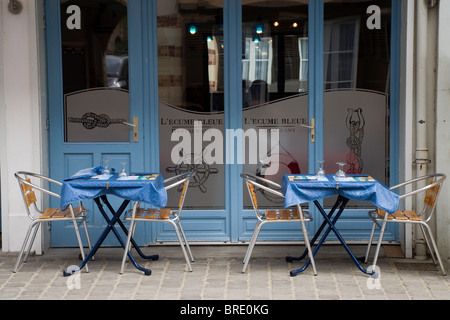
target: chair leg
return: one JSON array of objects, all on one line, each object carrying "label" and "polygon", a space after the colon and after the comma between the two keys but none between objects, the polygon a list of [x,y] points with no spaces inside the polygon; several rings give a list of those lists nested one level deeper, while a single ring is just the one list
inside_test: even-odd
[{"label": "chair leg", "polygon": [[[72,207],[71,206],[72,216],[72,220],[74,227],[80,250],[82,259],[83,261],[85,260],[85,256],[84,249],[78,226],[77,220],[75,218]],[[86,269],[86,272],[89,273],[89,269],[88,264],[85,265]]]},{"label": "chair leg", "polygon": [[184,240],[184,242],[190,257],[192,262],[194,262],[195,261],[192,253],[188,242],[186,236],[182,227],[181,222],[182,221],[178,220],[178,226],[182,236]]},{"label": "chair leg", "polygon": [[27,262],[28,258],[30,252],[38,231],[40,225],[38,222],[33,228],[33,232],[31,236],[30,240],[28,240],[28,246],[25,252],[25,255],[23,261],[24,263]]},{"label": "chair leg", "polygon": [[131,250],[131,240],[133,233],[134,235],[134,230],[136,225],[136,221],[133,219],[132,218],[130,225],[130,227],[128,233],[127,241],[125,245],[123,257],[121,266],[119,274],[123,274],[125,262],[126,262],[128,252]]},{"label": "chair leg", "polygon": [[39,226],[39,222],[38,221],[34,221],[29,227],[23,243],[22,247],[12,271],[14,273],[16,273],[21,260],[22,256],[24,252],[30,237],[31,231],[32,231],[34,227],[38,227]]},{"label": "chair leg", "polygon": [[[88,233],[88,228],[86,220],[83,221],[85,233],[88,245],[89,251],[93,250],[92,249],[92,245],[90,240],[89,231]],[[95,261],[95,257],[93,255],[91,258],[92,261]]]},{"label": "chair leg", "polygon": [[259,226],[262,222],[261,220],[257,220],[257,224],[256,225],[248,246],[246,253],[243,260],[243,264],[246,261],[250,250],[250,246],[258,235],[259,231],[257,233],[256,231],[259,227]]},{"label": "chair leg", "polygon": [[423,225],[419,224],[420,227],[429,251],[434,265],[437,265],[438,263],[438,261],[436,260],[434,251],[432,246],[430,242],[430,236]]},{"label": "chair leg", "polygon": [[[433,234],[430,227],[425,223],[421,223],[421,226],[423,226],[422,230],[427,231],[433,247],[435,253],[441,269],[443,275],[446,276],[446,271],[443,264],[438,250],[437,245],[433,236]],[[425,236],[425,231],[424,234]]]},{"label": "chair leg", "polygon": [[314,275],[318,275],[315,264],[314,255],[311,246],[304,219],[304,216],[302,210],[300,206],[298,206],[300,216],[300,220],[304,237],[305,244],[307,248],[309,257],[313,268]]},{"label": "chair leg", "polygon": [[377,224],[374,222],[373,224],[371,233],[368,244],[365,257],[365,263],[367,263],[369,258],[371,247],[373,240],[376,227]]},{"label": "chair leg", "polygon": [[[130,222],[130,227],[128,232],[130,233],[131,231],[131,238],[134,238],[135,232],[137,225],[137,221],[133,221],[135,222],[132,224]],[[133,247],[130,238],[130,242],[128,246],[128,250],[130,253]],[[129,261],[129,257],[127,253],[125,260],[125,262],[127,262]]]},{"label": "chair leg", "polygon": [[[383,221],[379,237],[375,253],[374,258],[372,265],[375,267],[377,262],[378,257],[382,242],[383,237],[387,222],[387,221],[386,217]],[[387,215],[386,216],[387,218]]]},{"label": "chair leg", "polygon": [[192,269],[192,268],[186,249],[181,238],[180,233],[178,227],[176,223],[170,220],[166,222],[168,222],[171,223],[174,228],[175,231],[181,247],[187,264],[190,272],[194,271]]},{"label": "chair leg", "polygon": [[242,273],[245,273],[246,269],[252,253],[254,247],[260,231],[262,227],[267,221],[260,222],[262,221],[258,220],[257,225],[256,225],[250,242],[244,259],[244,264],[242,269]]}]

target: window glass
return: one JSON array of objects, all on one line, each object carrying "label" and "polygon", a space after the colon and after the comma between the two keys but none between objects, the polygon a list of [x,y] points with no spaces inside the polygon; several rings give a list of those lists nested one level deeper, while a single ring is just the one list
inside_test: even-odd
[{"label": "window glass", "polygon": [[[157,4],[158,48],[158,72],[160,131],[160,161],[161,171],[165,172],[168,177],[188,171],[195,171],[195,176],[191,181],[187,198],[184,207],[191,209],[223,209],[225,205],[225,172],[224,159],[216,154],[223,155],[225,134],[224,125],[224,100],[223,51],[224,47],[223,34],[223,6],[221,0],[193,0],[189,1],[167,0],[159,0]],[[223,139],[221,143],[213,138],[209,141],[205,137],[208,130]],[[177,206],[176,195],[168,199],[176,199],[169,206]],[[207,158],[212,154],[216,159]]]},{"label": "window glass", "polygon": [[[324,163],[326,173],[335,173],[338,169],[337,162],[345,162],[344,171],[348,174],[369,174],[379,181],[388,185],[389,179],[389,111],[391,19],[391,0],[377,1],[372,14],[367,14],[370,3],[363,1],[353,1],[331,0],[325,2],[324,51]],[[364,207],[368,205],[361,202],[350,202],[350,206]],[[330,200],[326,204],[330,205],[334,201]]]},{"label": "window glass", "polygon": [[128,44],[128,27],[126,2],[111,0],[94,0],[90,1],[76,0],[61,0],[61,26],[63,77],[65,136],[65,142],[130,142],[130,128],[123,123],[130,123],[129,108]]},{"label": "window glass", "polygon": [[[246,134],[243,141],[247,157],[242,171],[281,183],[283,174],[308,173],[308,148],[309,130],[302,125],[308,125],[310,120],[308,114],[308,62],[308,1],[303,0],[289,1],[278,1],[268,0],[262,1],[242,0],[243,32],[242,38],[243,90],[243,129]],[[263,196],[258,203],[263,208],[279,207],[283,200],[259,189]],[[244,208],[252,208],[251,202],[244,185]],[[267,139],[267,145],[259,143]],[[252,157],[256,152],[259,157]]]}]

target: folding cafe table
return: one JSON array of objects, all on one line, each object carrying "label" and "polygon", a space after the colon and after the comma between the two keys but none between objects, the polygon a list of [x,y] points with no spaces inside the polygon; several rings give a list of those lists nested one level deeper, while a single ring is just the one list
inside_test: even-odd
[{"label": "folding cafe table", "polygon": [[[61,208],[64,208],[71,203],[82,200],[93,199],[102,215],[106,221],[107,225],[94,246],[79,267],[74,270],[68,270],[63,272],[64,276],[69,276],[75,272],[81,270],[86,264],[95,254],[106,238],[108,234],[112,231],[119,242],[125,249],[125,243],[121,236],[115,227],[117,223],[127,236],[128,231],[120,219],[121,216],[131,201],[144,202],[156,208],[161,208],[166,206],[167,202],[167,195],[162,175],[157,173],[153,174],[133,175],[123,178],[118,178],[118,174],[104,175],[98,175],[99,169],[99,168],[84,169],[73,176],[63,181],[61,193]],[[124,200],[116,211],[108,200],[107,195],[114,195]],[[160,256],[156,255],[148,256],[144,255],[137,244],[132,240],[133,245],[141,257],[145,259],[158,260]],[[141,267],[135,260],[129,251],[128,256],[136,268],[142,271],[147,275],[151,275],[151,270]],[[112,215],[110,219],[103,207],[104,203]]]},{"label": "folding cafe table", "polygon": [[[285,207],[298,206],[303,203],[313,202],[316,207],[325,220],[311,240],[311,247],[320,236],[326,226],[329,226],[322,235],[316,247],[313,252],[314,257],[332,230],[358,268],[363,272],[367,274],[372,274],[375,272],[364,269],[361,265],[350,249],[337,228],[336,223],[344,211],[346,206],[350,200],[369,201],[379,208],[389,213],[393,213],[397,210],[399,203],[399,196],[391,191],[385,186],[368,175],[350,175],[344,178],[337,178],[332,175],[328,175],[319,178],[313,175],[284,175],[282,185],[282,192],[285,197]],[[329,213],[327,214],[319,201],[338,194],[336,202]],[[309,258],[304,266],[297,270],[290,271],[291,276],[295,276],[306,269],[310,263]],[[286,262],[291,262],[295,260],[302,260],[307,254],[307,250],[299,257],[286,257]]]}]

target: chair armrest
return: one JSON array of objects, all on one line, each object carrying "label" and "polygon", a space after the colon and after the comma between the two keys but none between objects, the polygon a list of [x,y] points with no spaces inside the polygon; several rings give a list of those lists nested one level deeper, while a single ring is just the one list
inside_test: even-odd
[{"label": "chair armrest", "polygon": [[61,198],[59,194],[56,193],[37,185],[26,180],[19,176],[21,174],[28,176],[34,177],[40,179],[53,183],[54,183],[60,186],[63,184],[60,182],[44,176],[33,173],[27,172],[17,172],[16,174],[15,172],[15,177],[22,183],[42,192],[43,192],[59,199]]},{"label": "chair armrest", "polygon": [[276,190],[274,190],[266,186],[260,184],[257,182],[251,181],[248,183],[250,183],[259,188],[269,192],[282,198],[284,198],[284,195],[280,192]]},{"label": "chair armrest", "polygon": [[172,181],[180,179],[189,177],[189,178],[193,176],[194,174],[194,172],[189,172],[185,173],[172,177],[169,178],[164,180],[164,184],[165,184]]},{"label": "chair armrest", "polygon": [[388,190],[395,190],[400,188],[423,180],[437,178],[435,179],[437,180],[432,183],[418,189],[411,191],[405,193],[400,195],[400,199],[403,199],[414,195],[423,192],[436,186],[442,183],[446,178],[447,177],[443,174],[432,174],[428,175],[412,179],[399,184],[392,187]]},{"label": "chair armrest", "polygon": [[194,172],[188,172],[164,180],[164,184],[165,184],[172,181],[177,180],[177,181],[169,185],[165,186],[166,191],[167,190],[172,189],[172,188],[184,183],[185,181],[190,179],[194,174]]},{"label": "chair armrest", "polygon": [[260,181],[264,183],[266,183],[275,187],[279,189],[281,189],[281,185],[278,184],[270,180],[264,178],[249,174],[245,173],[242,173],[240,176],[244,179],[253,179],[256,183],[256,181]]}]

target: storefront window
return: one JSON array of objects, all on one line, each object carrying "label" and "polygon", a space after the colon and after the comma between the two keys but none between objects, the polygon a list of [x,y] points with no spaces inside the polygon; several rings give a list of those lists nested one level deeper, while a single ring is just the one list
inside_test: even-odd
[{"label": "storefront window", "polygon": [[61,0],[61,26],[65,128],[65,142],[130,142],[130,128],[125,124],[130,122],[129,108],[128,43],[128,27],[126,2],[111,0],[94,0],[90,1],[74,0]]},{"label": "storefront window", "polygon": [[[389,112],[390,78],[391,0],[376,1],[377,10],[372,15],[367,14],[369,4],[365,1],[325,1],[324,48],[324,151],[325,169],[327,173],[335,173],[338,168],[337,162],[345,162],[345,171],[349,174],[369,174],[385,184],[389,184]],[[349,205],[363,207],[367,204],[354,202]],[[367,20],[378,22],[372,25]]]},{"label": "storefront window", "polygon": [[[207,130],[215,130],[225,137],[224,122],[224,83],[223,56],[224,52],[223,25],[223,1],[201,0],[184,1],[172,0],[159,0],[157,4],[158,50],[158,72],[160,135],[160,168],[168,176],[194,170],[195,176],[190,183],[189,196],[186,200],[184,208],[197,209],[223,209],[225,205],[225,167],[223,157],[210,161],[206,159],[210,142],[203,137]],[[180,143],[186,142],[190,138],[188,146],[181,147]],[[181,138],[184,132],[189,136]],[[223,154],[223,143],[222,150],[215,151]]]},{"label": "storefront window", "polygon": [[[303,0],[284,2],[270,0],[260,1],[243,0],[242,14],[243,18],[242,52],[243,74],[243,131],[255,130],[257,136],[266,135],[268,143],[265,154],[260,153],[257,163],[246,162],[243,167],[244,172],[264,177],[281,184],[283,174],[308,173],[308,130],[301,125],[309,125],[308,108],[308,44],[308,1]],[[264,192],[264,197],[259,205],[266,208],[279,207],[283,200]],[[252,153],[251,141],[243,141],[246,154]],[[252,208],[244,187],[244,208]],[[278,129],[278,136],[274,133]]]}]

